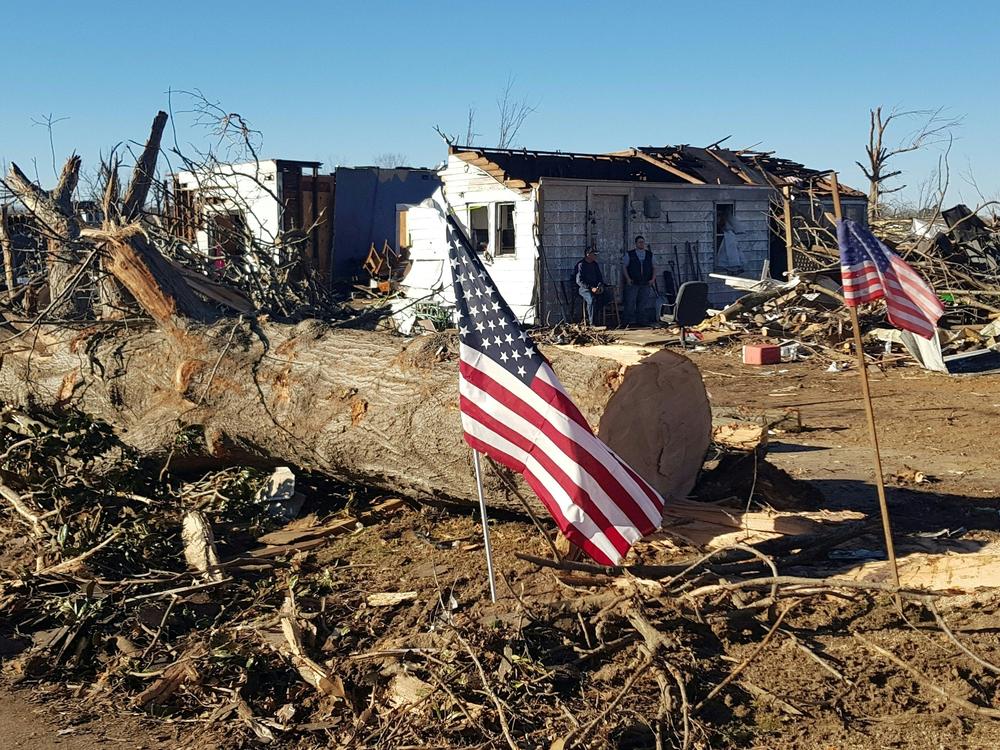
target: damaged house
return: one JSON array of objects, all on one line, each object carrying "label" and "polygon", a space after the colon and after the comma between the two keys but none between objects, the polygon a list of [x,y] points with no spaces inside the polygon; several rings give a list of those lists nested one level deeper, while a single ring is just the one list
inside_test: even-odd
[{"label": "damaged house", "polygon": [[324,280],[347,280],[360,274],[370,248],[382,249],[383,244],[396,242],[396,205],[424,201],[441,185],[435,170],[418,168],[338,167],[334,174],[320,174],[320,162],[285,160],[267,160],[240,164],[216,164],[209,170],[180,172],[173,176],[172,202],[168,210],[174,234],[212,259],[221,253],[227,262],[239,262],[251,241],[266,246],[295,245],[284,260],[300,259]]},{"label": "damaged house", "polygon": [[[784,188],[790,188],[796,212],[824,213],[831,190],[822,173],[769,154],[688,147],[638,148],[611,154],[575,153],[451,146],[446,166],[439,173],[443,184],[442,197],[477,248],[484,248],[492,276],[509,304],[523,322],[545,324],[580,319],[581,305],[571,275],[585,248],[596,246],[605,279],[620,298],[620,255],[642,234],[653,252],[658,293],[663,297],[688,280],[708,281],[710,305],[722,306],[737,294],[710,273],[759,277],[768,262],[781,269],[785,255],[783,242],[774,243],[772,212]],[[404,331],[431,303],[446,308],[452,304],[444,217],[437,201],[398,206],[399,245],[408,248],[411,265],[402,285],[406,300],[399,302],[397,319]],[[842,187],[846,215],[863,219],[867,205],[862,193]]]},{"label": "damaged house", "polygon": [[211,258],[222,258],[224,263],[241,263],[252,242],[271,247],[282,244],[295,246],[281,261],[299,259],[324,277],[330,273],[332,242],[331,204],[333,195],[333,176],[319,173],[320,162],[275,159],[238,164],[218,164],[202,170],[179,172],[173,176],[172,197],[167,212],[175,235]]}]

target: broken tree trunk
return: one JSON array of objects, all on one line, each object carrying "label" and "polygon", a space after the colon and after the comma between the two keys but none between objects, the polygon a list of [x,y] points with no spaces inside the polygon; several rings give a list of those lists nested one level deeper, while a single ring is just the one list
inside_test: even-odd
[{"label": "broken tree trunk", "polygon": [[[78,409],[113,425],[124,441],[146,453],[169,457],[173,467],[203,468],[238,463],[287,464],[415,497],[474,502],[476,493],[470,450],[462,438],[458,408],[456,345],[447,335],[424,336],[411,342],[380,333],[336,329],[312,320],[294,326],[270,323],[252,330],[243,320],[171,333],[156,329],[94,333],[89,341],[79,332],[46,325],[39,330],[33,351],[23,336],[0,350],[0,400],[12,405]],[[553,367],[588,420],[613,449],[668,498],[683,497],[691,489],[710,440],[711,418],[705,390],[696,365],[678,354],[663,350],[626,369],[611,360],[550,348]],[[487,470],[487,497],[494,507],[520,507],[499,479]],[[534,495],[520,484],[524,497]]]},{"label": "broken tree trunk", "polygon": [[80,157],[74,155],[67,160],[56,186],[50,194],[32,183],[16,164],[11,163],[7,179],[7,186],[42,224],[48,236],[47,264],[50,305],[49,312],[56,317],[71,317],[77,310],[77,304],[71,288],[78,275],[81,260],[79,250],[80,226],[72,207],[72,194],[77,184],[81,162]]},{"label": "broken tree trunk", "polygon": [[8,220],[8,206],[5,204],[0,206],[0,251],[2,251],[2,259],[4,267],[5,281],[8,300],[12,299],[15,287],[15,282],[13,260],[13,244],[9,232],[7,224]]},{"label": "broken tree trunk", "polygon": [[[119,283],[165,331],[179,337],[192,322],[205,322],[213,317],[211,310],[181,277],[174,273],[169,262],[149,240],[138,220],[151,185],[167,115],[160,111],[155,118],[142,154],[138,160],[120,209],[114,205],[117,198],[117,177],[109,173],[104,202],[106,221],[101,229],[82,228],[70,200],[79,176],[80,158],[74,155],[67,162],[56,187],[50,194],[31,182],[15,164],[11,164],[6,184],[11,191],[45,227],[50,236],[48,279],[51,303],[47,312],[58,317],[77,311],[72,287],[80,280],[85,264],[99,257],[100,273],[108,272],[115,278],[102,285],[101,298],[113,318],[112,308],[124,298],[106,285]],[[85,261],[81,261],[80,246],[89,246],[92,250]],[[105,167],[109,172],[115,170],[117,162],[113,160]],[[93,273],[97,264],[88,269]]]}]

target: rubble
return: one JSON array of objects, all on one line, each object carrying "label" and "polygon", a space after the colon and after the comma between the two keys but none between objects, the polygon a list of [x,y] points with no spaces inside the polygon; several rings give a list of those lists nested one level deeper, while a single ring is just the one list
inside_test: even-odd
[{"label": "rubble", "polygon": [[[988,358],[973,363],[968,356],[998,348],[997,325],[1000,320],[1000,229],[961,205],[942,212],[942,223],[882,220],[875,223],[875,232],[928,280],[947,305],[937,341],[928,346],[909,335],[892,329],[885,319],[882,303],[862,306],[859,314],[866,337],[866,349],[874,364],[897,365],[899,357],[888,346],[896,343],[896,352],[906,352],[922,366],[943,372],[968,372],[996,368],[1000,363]],[[850,352],[850,324],[839,294],[838,253],[831,227],[813,226],[811,236],[828,238],[807,247],[795,246],[796,264],[802,269],[788,282],[712,275],[748,293],[701,324],[697,330],[709,338],[736,333],[744,344],[759,341],[788,348],[783,360],[818,357],[831,363],[847,362]],[[803,217],[796,217],[798,231],[802,230]]]},{"label": "rubble", "polygon": [[[769,715],[763,693],[823,715],[835,704],[808,704],[802,691],[785,692],[747,654],[764,648],[783,621],[794,633],[762,663],[778,658],[784,669],[817,669],[810,648],[835,661],[838,677],[825,676],[824,695],[849,681],[862,684],[873,663],[820,647],[809,625],[836,595],[838,614],[872,626],[892,616],[883,571],[869,558],[847,576],[827,560],[821,577],[771,576],[771,568],[798,571],[826,545],[870,547],[878,534],[862,514],[817,510],[809,512],[742,511],[729,504],[730,527],[688,520],[639,545],[622,578],[614,569],[545,560],[546,547],[528,520],[510,521],[493,531],[507,587],[496,606],[485,597],[481,552],[474,546],[434,546],[413,531],[432,528],[438,538],[467,539],[478,531],[476,519],[358,493],[356,486],[314,485],[315,477],[297,477],[306,516],[286,523],[269,512],[269,473],[251,470],[227,471],[187,482],[154,473],[100,425],[55,423],[28,446],[13,429],[0,431],[0,441],[27,486],[46,487],[31,498],[52,533],[22,545],[19,562],[10,557],[12,533],[0,530],[6,556],[0,583],[1,632],[23,650],[3,668],[8,680],[86,684],[89,704],[110,709],[128,707],[214,731],[218,747],[236,747],[248,741],[285,742],[356,736],[361,746],[380,747],[420,744],[463,746],[472,736],[504,745],[506,733],[534,745],[602,743],[610,748],[624,733],[678,747],[729,742],[732,710],[757,723]],[[959,621],[942,589],[975,590],[993,552],[955,556],[955,562],[975,562],[975,576],[925,549],[963,544],[962,539],[924,540],[924,552],[902,557],[908,606],[943,610],[954,629]],[[211,528],[225,579],[208,581],[187,566],[181,523],[194,507]],[[47,571],[109,537],[115,538],[70,574]],[[56,483],[33,484],[60,463],[75,468]],[[254,546],[271,542],[285,545],[273,555],[254,556]],[[985,637],[963,633],[971,648],[990,654]],[[607,708],[627,692],[630,711],[615,714]],[[557,565],[557,582],[537,566]],[[105,458],[124,457],[109,474]],[[518,561],[509,550],[535,558]],[[660,717],[646,725],[635,716]]]}]

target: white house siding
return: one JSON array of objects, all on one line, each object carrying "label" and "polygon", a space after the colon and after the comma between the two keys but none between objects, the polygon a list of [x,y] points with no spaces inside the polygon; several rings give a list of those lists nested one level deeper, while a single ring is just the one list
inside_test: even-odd
[{"label": "white house siding", "polygon": [[420,205],[397,205],[397,217],[401,211],[406,211],[406,228],[409,239],[410,267],[401,284],[402,298],[393,301],[394,317],[397,326],[403,333],[409,333],[414,325],[417,301],[425,301],[449,308],[454,307],[454,297],[449,268],[446,225],[439,206],[430,200]]},{"label": "white house siding", "polygon": [[[625,234],[629,248],[634,235],[643,235],[654,252],[658,284],[662,285],[662,270],[671,269],[676,245],[680,269],[674,276],[678,284],[699,278],[710,282],[710,305],[721,306],[734,299],[738,294],[721,282],[707,278],[715,270],[715,203],[733,203],[735,217],[743,230],[739,236],[739,247],[744,259],[743,276],[759,275],[769,254],[768,214],[771,190],[766,187],[695,186],[670,184],[594,182],[575,180],[543,179],[541,183],[541,230],[542,322],[555,323],[569,313],[562,290],[567,289],[573,317],[579,316],[579,304],[569,283],[573,268],[591,242],[592,228],[590,212],[596,195],[622,193],[626,195]],[[607,282],[620,287],[619,254],[606,252],[600,259]],[[649,193],[659,197],[661,213],[657,220],[644,217],[644,199]],[[696,265],[701,273],[691,274],[684,243],[697,244]]]},{"label": "white house siding", "polygon": [[528,324],[535,324],[535,281],[538,252],[535,236],[536,206],[534,191],[525,192],[509,189],[481,170],[451,155],[447,165],[440,174],[444,184],[444,196],[459,220],[467,230],[468,210],[469,205],[489,205],[491,237],[495,237],[496,203],[514,203],[515,254],[496,256],[491,240],[490,252],[493,257],[488,269],[501,294],[521,321]]},{"label": "white house siding", "polygon": [[[279,236],[281,231],[280,206],[275,196],[281,196],[281,186],[276,164],[272,159],[257,163],[237,164],[217,164],[209,171],[184,171],[176,174],[181,188],[199,191],[201,199],[212,198],[220,200],[216,203],[204,204],[205,213],[241,213],[246,221],[248,231],[262,244],[273,244]],[[198,247],[203,251],[208,251],[208,233],[202,227],[197,234]]]}]

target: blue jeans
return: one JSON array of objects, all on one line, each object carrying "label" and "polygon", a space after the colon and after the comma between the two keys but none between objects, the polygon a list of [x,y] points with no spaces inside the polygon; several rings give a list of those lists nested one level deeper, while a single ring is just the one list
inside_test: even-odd
[{"label": "blue jeans", "polygon": [[649,315],[652,302],[653,291],[651,286],[644,284],[640,285],[626,284],[624,291],[624,298],[623,321],[624,325],[633,324],[645,324],[649,322]]},{"label": "blue jeans", "polygon": [[596,294],[587,289],[579,289],[579,293],[584,301],[586,321],[588,325],[594,325],[595,316],[600,314],[604,307],[606,300],[606,291]]}]

